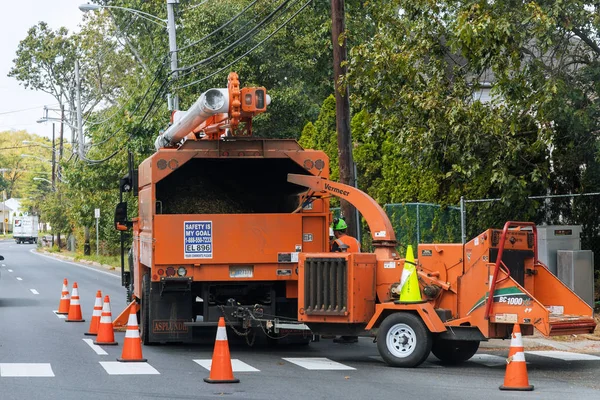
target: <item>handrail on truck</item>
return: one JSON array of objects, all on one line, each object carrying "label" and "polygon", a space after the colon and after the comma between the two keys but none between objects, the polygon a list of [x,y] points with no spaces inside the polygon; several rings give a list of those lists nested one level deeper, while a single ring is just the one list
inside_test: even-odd
[{"label": "handrail on truck", "polygon": [[497,257],[488,297],[486,301],[486,305],[484,317],[488,321],[492,308],[495,289],[497,276],[502,262],[502,256],[507,232],[509,228],[513,226],[516,227],[520,226],[525,227],[531,227],[534,235],[533,245],[534,251],[534,265],[538,264],[537,243],[537,229],[535,223],[531,222],[525,222],[509,221],[505,223],[502,234],[500,239],[500,243]]}]

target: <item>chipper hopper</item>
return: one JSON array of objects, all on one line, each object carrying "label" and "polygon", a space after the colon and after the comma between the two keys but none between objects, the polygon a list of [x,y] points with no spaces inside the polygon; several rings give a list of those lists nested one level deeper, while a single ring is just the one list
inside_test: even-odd
[{"label": "chipper hopper", "polygon": [[397,243],[390,223],[384,211],[369,196],[357,189],[319,177],[290,175],[287,180],[311,189],[314,197],[333,195],[343,198],[357,207],[369,225],[375,253],[301,253],[299,263],[299,320],[308,325],[313,332],[330,334],[375,336],[381,357],[391,366],[414,367],[423,362],[431,352],[444,363],[456,363],[468,360],[476,353],[480,342],[493,338],[509,338],[514,324],[519,324],[524,335],[532,335],[535,328],[545,336],[593,332],[595,325],[592,308],[555,277],[537,258],[537,234],[535,224],[526,222],[507,222],[503,230],[489,229],[466,244],[419,244],[418,259],[415,263],[420,292],[418,298],[408,302],[401,298],[401,279],[407,260],[400,258],[395,250]]}]

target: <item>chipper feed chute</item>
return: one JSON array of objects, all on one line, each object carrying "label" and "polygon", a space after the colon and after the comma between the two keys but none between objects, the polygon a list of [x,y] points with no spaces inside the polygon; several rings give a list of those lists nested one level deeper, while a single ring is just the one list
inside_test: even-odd
[{"label": "chipper feed chute", "polygon": [[[468,320],[479,327],[483,334],[489,338],[505,336],[515,323],[534,327],[545,336],[586,333],[591,333],[596,328],[592,308],[559,280],[537,259],[537,234],[535,224],[508,222],[502,231],[490,229],[465,245],[465,272],[460,279],[458,299],[460,315],[464,316],[461,320]],[[519,229],[508,229],[516,226]]]}]

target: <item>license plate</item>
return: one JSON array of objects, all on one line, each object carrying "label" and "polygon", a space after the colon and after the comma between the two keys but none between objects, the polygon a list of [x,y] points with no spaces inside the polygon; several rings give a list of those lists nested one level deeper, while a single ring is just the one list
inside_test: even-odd
[{"label": "license plate", "polygon": [[251,266],[244,266],[240,267],[230,267],[229,272],[230,278],[252,278],[253,276],[253,267]]}]

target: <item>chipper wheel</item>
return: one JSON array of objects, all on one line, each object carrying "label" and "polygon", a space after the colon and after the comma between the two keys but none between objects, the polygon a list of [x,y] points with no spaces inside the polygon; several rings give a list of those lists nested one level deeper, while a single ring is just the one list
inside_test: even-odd
[{"label": "chipper wheel", "polygon": [[459,364],[468,360],[475,355],[479,347],[480,341],[465,341],[435,339],[432,348],[432,352],[443,364],[454,365]]},{"label": "chipper wheel", "polygon": [[378,350],[385,362],[394,367],[416,367],[425,361],[430,353],[432,345],[432,336],[420,317],[413,314],[402,312],[397,312],[386,317],[380,325],[377,336],[377,344]]}]

